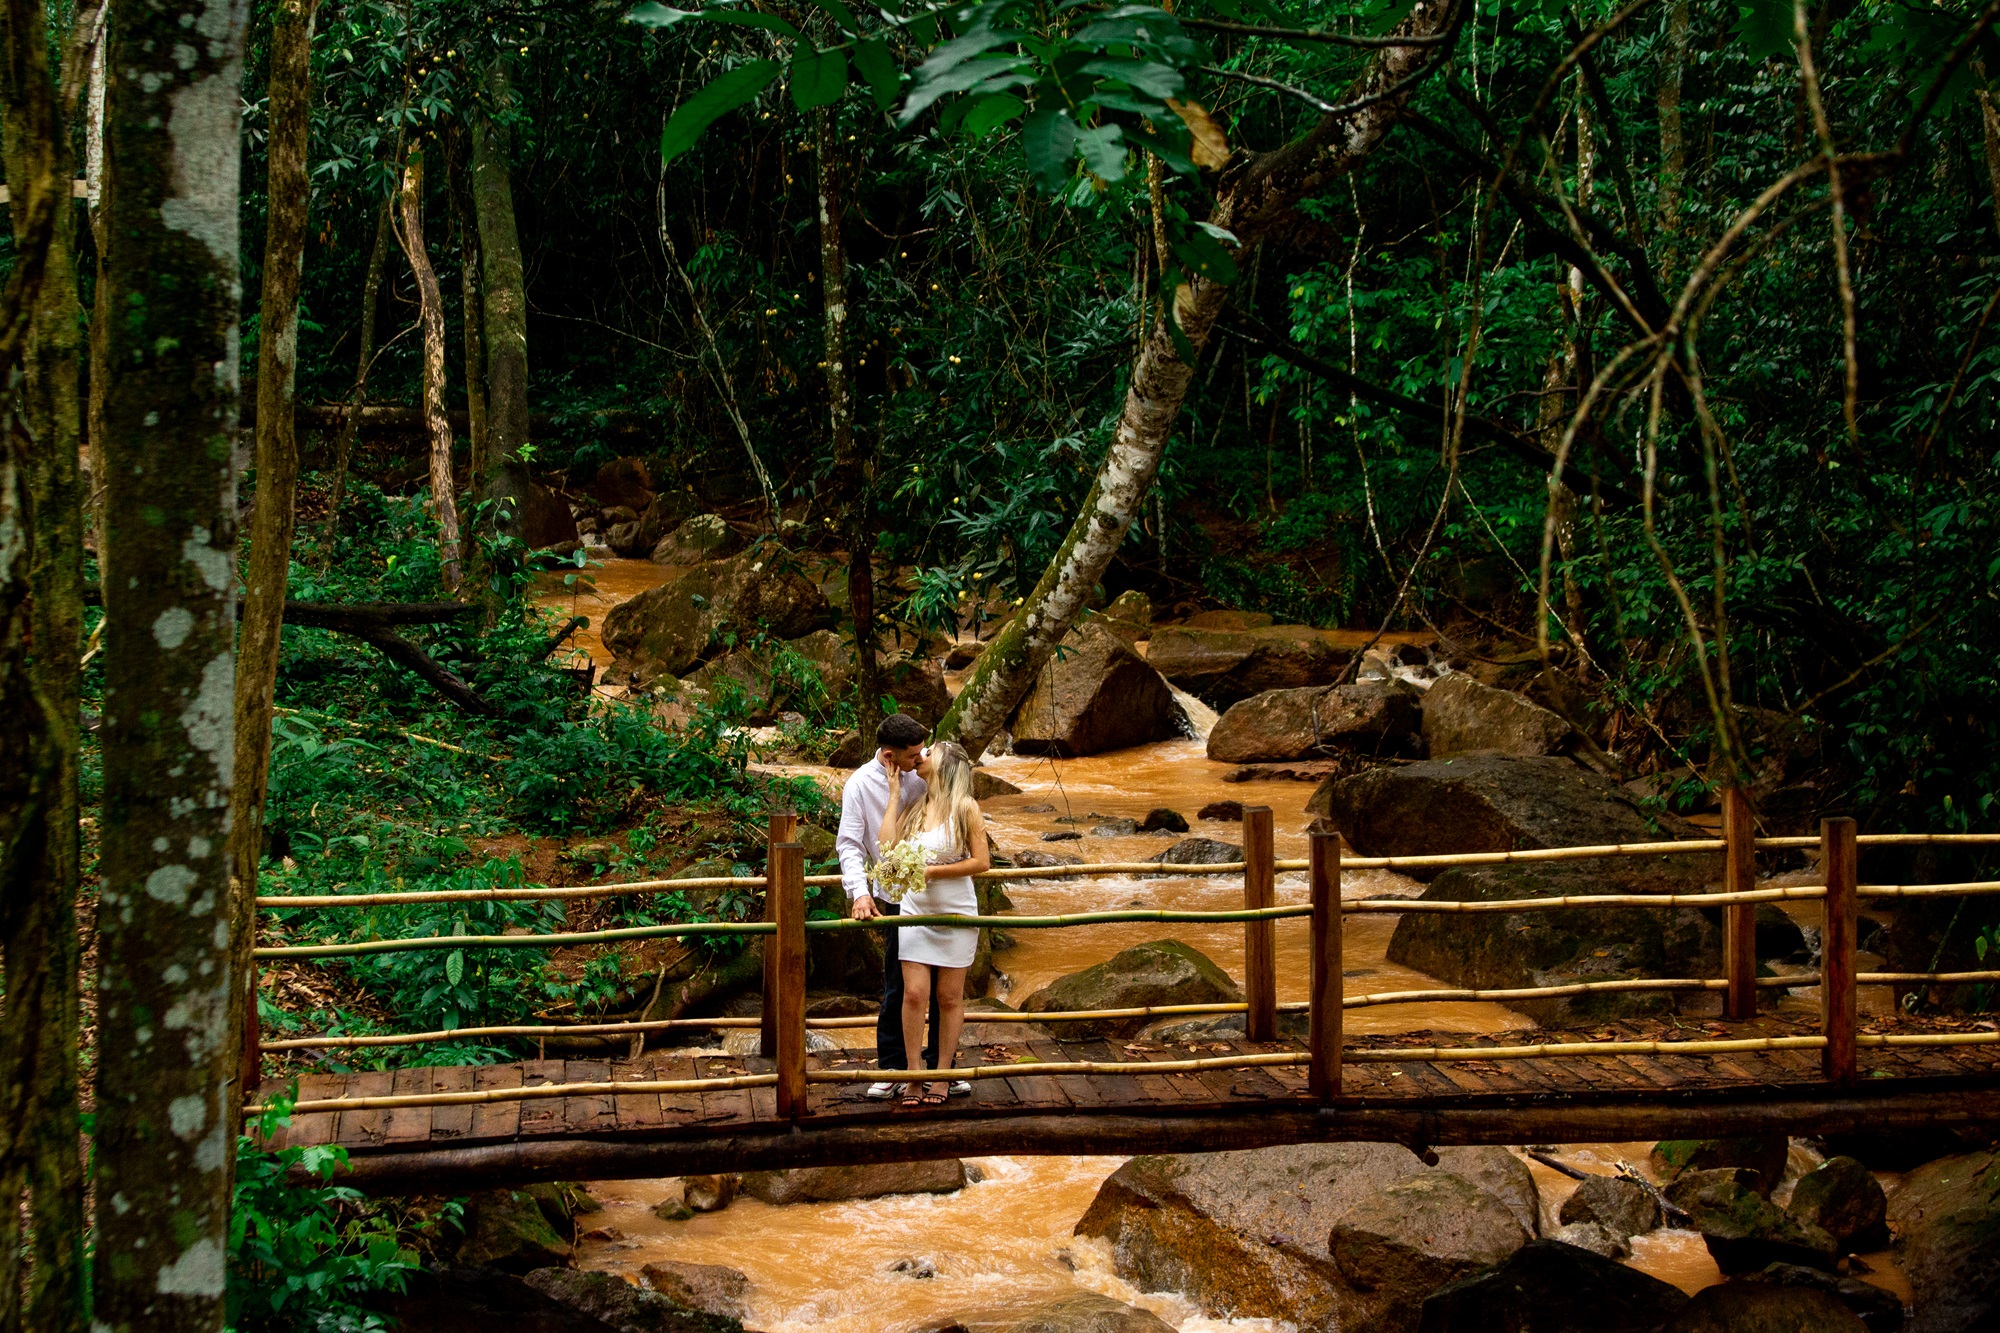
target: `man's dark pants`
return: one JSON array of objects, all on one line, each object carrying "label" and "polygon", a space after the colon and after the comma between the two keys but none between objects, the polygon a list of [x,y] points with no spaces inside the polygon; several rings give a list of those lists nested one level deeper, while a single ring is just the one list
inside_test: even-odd
[{"label": "man's dark pants", "polygon": [[[877,1035],[878,1069],[906,1069],[910,1067],[904,1040],[901,1017],[904,995],[902,970],[899,959],[900,929],[883,930],[884,965],[882,1002],[878,1018]],[[926,1046],[923,1052],[924,1068],[938,1068],[936,1045],[939,1023],[935,980],[937,970],[932,968],[933,981]],[[888,916],[900,915],[900,905],[877,898],[874,903],[878,913]]]}]

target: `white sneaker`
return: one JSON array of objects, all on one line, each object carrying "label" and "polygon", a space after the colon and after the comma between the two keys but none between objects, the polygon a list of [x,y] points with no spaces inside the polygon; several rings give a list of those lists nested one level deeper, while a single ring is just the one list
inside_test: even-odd
[{"label": "white sneaker", "polygon": [[948,1097],[970,1096],[973,1090],[971,1081],[962,1079],[951,1082],[948,1089]]},{"label": "white sneaker", "polygon": [[896,1083],[884,1081],[880,1081],[871,1084],[865,1089],[864,1096],[870,1099],[881,1100],[893,1099],[899,1095],[899,1089]]}]

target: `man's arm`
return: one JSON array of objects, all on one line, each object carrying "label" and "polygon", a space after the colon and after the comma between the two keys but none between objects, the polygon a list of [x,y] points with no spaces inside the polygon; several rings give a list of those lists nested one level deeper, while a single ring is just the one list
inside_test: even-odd
[{"label": "man's arm", "polygon": [[843,788],[841,817],[836,838],[836,851],[841,866],[842,886],[851,903],[871,898],[867,870],[870,860],[867,831],[865,781],[863,772],[857,771]]}]

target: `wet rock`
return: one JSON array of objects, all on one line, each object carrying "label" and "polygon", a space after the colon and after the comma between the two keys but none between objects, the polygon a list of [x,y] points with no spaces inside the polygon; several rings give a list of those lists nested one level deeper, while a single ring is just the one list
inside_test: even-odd
[{"label": "wet rock", "polygon": [[683,1177],[683,1193],[686,1204],[697,1213],[715,1212],[726,1208],[735,1200],[740,1184],[740,1176],[731,1173]]},{"label": "wet rock", "polygon": [[635,683],[643,686],[663,676],[679,677],[717,653],[717,635],[729,629],[744,638],[761,628],[778,639],[795,640],[832,625],[832,612],[820,590],[797,570],[795,558],[782,548],[769,547],[699,567],[612,608],[602,623],[603,641]]},{"label": "wet rock", "polygon": [[1758,904],[1754,914],[1755,932],[1755,951],[1758,959],[1780,959],[1803,958],[1807,952],[1806,938],[1801,927],[1776,904]]},{"label": "wet rock", "polygon": [[1333,684],[1345,663],[1347,655],[1332,647],[1322,634],[1307,626],[1275,626],[1245,630],[1226,630],[1180,627],[1156,629],[1149,643],[1147,659],[1162,675],[1217,710],[1267,691]]},{"label": "wet rock", "polygon": [[[622,1327],[542,1293],[520,1276],[486,1268],[424,1269],[409,1274],[403,1292],[381,1296],[379,1309],[394,1321],[393,1327],[412,1333],[491,1333],[502,1328],[508,1333],[621,1333]],[[684,1327],[710,1333],[741,1329],[739,1324],[728,1322]]]},{"label": "wet rock", "polygon": [[1907,1174],[1889,1200],[1889,1222],[1895,1234],[1895,1259],[1912,1288],[1914,1314],[1908,1326],[1912,1333],[1948,1333],[1993,1327],[2000,1322],[2000,1157],[1987,1151],[1954,1156],[1928,1163]]},{"label": "wet rock", "polygon": [[1243,802],[1234,800],[1224,800],[1209,803],[1200,808],[1197,815],[1198,820],[1224,822],[1241,822],[1243,818]]},{"label": "wet rock", "polygon": [[661,1201],[650,1210],[655,1217],[663,1221],[677,1222],[690,1220],[697,1215],[682,1199],[670,1198]]},{"label": "wet rock", "polygon": [[748,1172],[741,1177],[741,1193],[769,1204],[836,1202],[911,1194],[939,1194],[956,1192],[967,1184],[964,1162],[954,1158],[928,1161]]},{"label": "wet rock", "polygon": [[1782,1180],[1789,1155],[1789,1140],[1783,1136],[1660,1141],[1651,1150],[1650,1165],[1663,1180],[1670,1182],[1686,1171],[1708,1171],[1737,1168],[1754,1173],[1757,1191],[1767,1196]]},{"label": "wet rock", "polygon": [[1164,678],[1125,642],[1100,624],[1084,623],[1064,638],[1064,649],[1045,665],[1009,722],[1016,753],[1073,756],[1091,755],[1181,735],[1181,715]]},{"label": "wet rock", "polygon": [[1121,594],[1100,610],[1088,613],[1084,621],[1098,623],[1128,644],[1149,638],[1152,627],[1152,611],[1150,601],[1146,594],[1135,589]]},{"label": "wet rock", "polygon": [[[1700,838],[1700,831],[1676,817],[1643,813],[1632,795],[1610,781],[1562,758],[1497,755],[1469,755],[1392,767],[1375,768],[1325,781],[1306,805],[1307,813],[1327,816],[1362,856],[1441,854]],[[1621,858],[1594,864],[1598,878],[1643,886],[1637,891],[1692,890],[1722,875],[1720,856],[1675,856],[1652,858]]]},{"label": "wet rock", "polygon": [[1437,1168],[1463,1178],[1498,1199],[1510,1209],[1530,1237],[1540,1233],[1540,1198],[1533,1174],[1526,1162],[1503,1147],[1459,1146],[1434,1149]]},{"label": "wet rock", "polygon": [[1210,731],[1206,751],[1208,759],[1234,763],[1297,760],[1342,750],[1372,754],[1403,754],[1406,741],[1417,732],[1421,698],[1414,687],[1395,679],[1263,692],[1231,705]]},{"label": "wet rock", "polygon": [[1826,1157],[1853,1156],[1872,1170],[1905,1172],[1942,1158],[1984,1150],[1992,1141],[1992,1136],[1972,1131],[1957,1132],[1947,1129],[1904,1131],[1885,1129],[1823,1136],[1814,1141]]},{"label": "wet rock", "polygon": [[1772,1263],[1797,1264],[1831,1270],[1839,1249],[1832,1235],[1785,1212],[1757,1191],[1755,1174],[1745,1169],[1684,1170],[1667,1189],[1667,1200],[1690,1214],[1685,1225],[1701,1233],[1710,1253],[1725,1276],[1755,1270]]},{"label": "wet rock", "polygon": [[1165,851],[1146,860],[1165,864],[1184,865],[1215,865],[1236,863],[1243,861],[1243,851],[1240,846],[1197,836],[1180,840]]},{"label": "wet rock", "polygon": [[456,1264],[470,1268],[485,1268],[518,1274],[569,1262],[572,1250],[570,1242],[552,1226],[539,1201],[525,1190],[486,1190],[468,1197],[463,1216],[463,1236],[455,1255]]},{"label": "wet rock", "polygon": [[983,769],[975,769],[973,775],[973,799],[981,801],[997,797],[1017,795],[1021,794],[1023,789]]},{"label": "wet rock", "polygon": [[1688,1298],[1677,1288],[1609,1258],[1557,1241],[1532,1241],[1501,1264],[1448,1285],[1424,1300],[1418,1333],[1653,1333],[1685,1306]]},{"label": "wet rock", "polygon": [[1005,1327],[1005,1333],[1173,1333],[1173,1326],[1149,1312],[1094,1293],[1084,1293],[1054,1301],[1035,1310],[1025,1318]]},{"label": "wet rock", "polygon": [[1444,1284],[1503,1261],[1530,1238],[1508,1205],[1458,1176],[1442,1169],[1414,1175],[1355,1198],[1335,1219],[1328,1238],[1328,1250],[1350,1287],[1367,1295],[1366,1309],[1353,1311],[1342,1323],[1343,1330],[1397,1333],[1415,1328],[1422,1299]]},{"label": "wet rock", "polygon": [[1462,753],[1491,751],[1516,755],[1538,756],[1560,753],[1573,734],[1572,726],[1557,714],[1517,694],[1478,683],[1468,675],[1456,671],[1435,682],[1422,699],[1422,733],[1432,759]]},{"label": "wet rock", "polygon": [[1170,808],[1155,808],[1148,813],[1138,826],[1138,831],[1142,833],[1164,832],[1185,833],[1189,831],[1189,824],[1185,817]]},{"label": "wet rock", "polygon": [[[1145,1039],[1168,1044],[1187,1044],[1246,1039],[1248,1022],[1243,1014],[1223,1014],[1214,1017],[1167,1021],[1145,1031]],[[1310,1034],[1309,1015],[1295,1012],[1280,1012],[1277,1017],[1277,1031],[1280,1037],[1305,1041]]]},{"label": "wet rock", "polygon": [[1772,1264],[1757,1272],[1743,1275],[1737,1281],[1758,1282],[1790,1287],[1804,1287],[1822,1291],[1833,1296],[1854,1313],[1871,1333],[1894,1333],[1903,1327],[1907,1317],[1899,1295],[1854,1276],[1842,1276],[1799,1265]]},{"label": "wet rock", "polygon": [[656,489],[645,462],[640,458],[622,457],[605,463],[599,468],[589,489],[591,496],[604,508],[621,506],[630,509],[634,518],[649,508],[655,498]]},{"label": "wet rock", "polygon": [[951,697],[944,679],[943,666],[939,660],[926,657],[891,655],[883,658],[878,680],[883,691],[894,700],[897,709],[929,728],[935,726],[949,708]]},{"label": "wet rock", "polygon": [[1660,1209],[1653,1194],[1635,1181],[1613,1176],[1592,1176],[1579,1184],[1561,1206],[1558,1217],[1563,1225],[1580,1224],[1596,1225],[1621,1242],[1656,1229],[1661,1223]]},{"label": "wet rock", "polygon": [[574,1235],[577,1217],[602,1211],[603,1205],[589,1194],[583,1186],[572,1182],[545,1182],[526,1186],[520,1191],[535,1201],[552,1227],[561,1235]]},{"label": "wet rock", "polygon": [[1560,1227],[1551,1238],[1561,1243],[1574,1246],[1611,1259],[1622,1260],[1630,1257],[1631,1249],[1628,1239],[1596,1222],[1569,1222]]},{"label": "wet rock", "polygon": [[542,1269],[525,1276],[524,1284],[553,1301],[623,1333],[740,1333],[742,1326],[738,1319],[689,1308],[658,1292],[646,1290],[613,1274],[562,1269]]},{"label": "wet rock", "polygon": [[1041,840],[1045,842],[1053,842],[1075,840],[1079,840],[1083,837],[1082,833],[1072,830],[1058,830],[1041,833]]},{"label": "wet rock", "polygon": [[746,1275],[733,1268],[717,1265],[661,1261],[642,1266],[641,1275],[652,1290],[689,1309],[738,1320],[743,1318],[750,1283]]},{"label": "wet rock", "polygon": [[[1100,964],[1060,978],[1027,997],[1020,1007],[1027,1012],[1085,1011],[1202,1003],[1240,1003],[1243,993],[1233,980],[1201,952],[1177,940],[1157,940],[1127,949]],[[1131,1036],[1146,1025],[1145,1017],[1065,1023],[1063,1029],[1081,1039]]]},{"label": "wet rock", "polygon": [[1091,836],[1128,836],[1136,834],[1140,831],[1137,821],[1126,818],[1104,820],[1089,830]]},{"label": "wet rock", "polygon": [[903,1258],[885,1265],[882,1271],[899,1275],[915,1280],[932,1280],[937,1275],[935,1266],[931,1260],[923,1258]]},{"label": "wet rock", "polygon": [[649,505],[642,508],[639,516],[640,528],[637,540],[645,554],[649,554],[667,535],[698,510],[698,503],[691,492],[684,488],[679,490],[668,490],[657,493]]},{"label": "wet rock", "polygon": [[[1057,866],[1082,864],[1082,858],[1077,856],[1069,856],[1035,850],[1028,850],[1015,854],[1013,860],[1017,866],[1033,868],[1048,868]],[[1067,837],[1076,837],[1070,833]]]},{"label": "wet rock", "polygon": [[1188,618],[1183,624],[1189,628],[1236,631],[1260,629],[1271,626],[1274,622],[1274,617],[1267,613],[1235,610],[1211,610],[1198,613]]},{"label": "wet rock", "polygon": [[513,498],[512,521],[506,526],[529,550],[539,550],[578,540],[575,520],[567,503],[551,489],[515,473],[510,468],[508,477],[496,481],[495,487],[510,492]]},{"label": "wet rock", "polygon": [[1828,1231],[1846,1252],[1877,1250],[1888,1244],[1886,1195],[1880,1184],[1862,1163],[1853,1157],[1834,1157],[1798,1180],[1786,1209],[1800,1220]]},{"label": "wet rock", "polygon": [[960,639],[952,641],[945,654],[943,664],[946,669],[952,671],[961,671],[975,663],[988,647],[988,643],[975,639]]},{"label": "wet rock", "polygon": [[659,539],[648,551],[653,563],[668,565],[691,565],[733,556],[744,547],[743,537],[721,517],[711,513],[689,517]]},{"label": "wet rock", "polygon": [[1850,1333],[1863,1333],[1867,1325],[1833,1294],[1807,1287],[1791,1287],[1762,1283],[1728,1282],[1699,1291],[1665,1327],[1662,1333]]}]

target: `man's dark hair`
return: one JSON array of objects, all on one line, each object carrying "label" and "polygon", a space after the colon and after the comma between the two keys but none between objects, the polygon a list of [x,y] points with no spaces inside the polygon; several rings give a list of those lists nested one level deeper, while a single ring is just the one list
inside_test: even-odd
[{"label": "man's dark hair", "polygon": [[928,731],[922,724],[906,714],[898,713],[886,716],[876,729],[876,739],[879,747],[900,749],[924,743],[928,738]]}]

